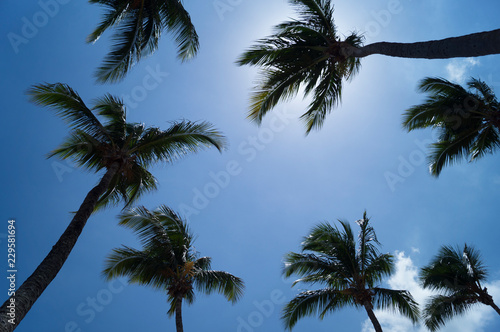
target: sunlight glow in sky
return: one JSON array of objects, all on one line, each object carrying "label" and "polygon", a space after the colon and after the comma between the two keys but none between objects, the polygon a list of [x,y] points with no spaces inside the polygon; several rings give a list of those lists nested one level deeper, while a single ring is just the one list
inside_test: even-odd
[{"label": "sunlight glow in sky", "polygon": [[[425,159],[427,144],[435,134],[430,130],[408,133],[401,128],[401,113],[425,98],[415,90],[420,80],[428,76],[443,77],[463,84],[469,77],[479,77],[500,94],[500,72],[497,55],[473,59],[417,60],[372,56],[362,59],[361,73],[345,84],[341,104],[330,113],[322,129],[305,136],[303,123],[298,119],[309,102],[298,97],[275,108],[258,127],[246,118],[250,93],[258,76],[255,69],[235,66],[236,58],[256,40],[272,33],[272,26],[295,16],[288,2],[281,0],[184,0],[201,39],[200,53],[195,59],[181,64],[176,58],[171,35],[163,34],[157,53],[140,61],[120,84],[96,84],[93,74],[110,48],[110,32],[94,44],[85,44],[85,38],[101,19],[102,9],[85,1],[43,0],[34,2],[4,1],[0,4],[2,14],[0,60],[2,79],[4,161],[0,164],[3,187],[0,197],[0,248],[5,252],[7,219],[16,219],[19,284],[32,273],[61,235],[75,211],[100,176],[82,171],[66,161],[45,158],[69,133],[66,124],[51,111],[29,103],[25,92],[32,84],[63,82],[77,90],[86,103],[109,92],[126,100],[128,120],[165,129],[174,120],[210,121],[228,137],[229,149],[222,153],[212,150],[187,156],[173,165],[161,165],[152,169],[159,182],[159,190],[143,197],[139,203],[152,210],[163,203],[185,216],[197,237],[196,248],[202,255],[213,257],[213,269],[223,269],[245,280],[246,288],[243,298],[233,306],[220,295],[198,295],[194,304],[183,308],[185,331],[282,332],[281,307],[306,286],[290,287],[295,278],[284,279],[281,275],[284,254],[299,250],[302,239],[318,222],[342,219],[354,223],[366,211],[382,245],[381,251],[395,254],[398,270],[383,286],[409,289],[420,303],[430,294],[417,284],[417,271],[434,256],[441,245],[473,244],[480,252],[489,271],[488,288],[498,304],[500,300],[500,268],[498,259],[500,156],[490,155],[478,161],[461,163],[445,169],[438,179],[430,177]],[[116,225],[121,206],[93,214],[63,269],[34,306],[16,331],[100,332],[109,331],[174,331],[175,321],[167,316],[166,294],[119,280],[107,283],[101,275],[105,258],[113,248],[123,245],[140,246],[132,233]],[[498,28],[499,1],[487,0],[479,4],[462,1],[359,0],[334,3],[336,23],[341,36],[354,31],[365,33],[367,43],[379,41],[424,41]],[[373,330],[364,311],[348,307],[323,318],[311,317],[300,320],[293,331],[324,331],[361,332]],[[499,332],[500,320],[491,308],[481,307],[451,322],[441,331],[476,332]],[[386,332],[421,332],[425,329],[391,313],[376,311]],[[2,278],[0,292],[6,300],[7,279]]]}]

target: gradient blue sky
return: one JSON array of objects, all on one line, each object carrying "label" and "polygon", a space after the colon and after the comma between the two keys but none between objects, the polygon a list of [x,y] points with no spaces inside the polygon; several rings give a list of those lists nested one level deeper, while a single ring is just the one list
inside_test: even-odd
[{"label": "gradient blue sky", "polygon": [[[398,271],[384,286],[410,289],[420,301],[429,295],[416,284],[416,270],[428,262],[441,245],[470,243],[480,249],[490,272],[488,288],[500,303],[500,267],[498,257],[498,193],[500,189],[499,156],[490,155],[480,161],[446,168],[438,180],[430,176],[422,156],[434,134],[430,131],[407,133],[401,129],[401,112],[422,100],[424,96],[416,92],[417,81],[427,76],[440,76],[463,83],[470,76],[481,78],[499,92],[500,74],[497,64],[498,56],[448,60],[411,60],[374,56],[362,60],[362,71],[345,87],[341,105],[329,116],[322,130],[305,137],[303,124],[297,119],[308,102],[300,98],[278,106],[259,128],[245,118],[250,89],[257,78],[255,69],[234,66],[236,57],[257,39],[270,34],[273,26],[294,15],[286,1],[242,0],[184,1],[202,41],[198,58],[181,65],[175,58],[175,48],[168,34],[164,34],[157,53],[141,61],[119,85],[96,85],[92,74],[110,47],[109,33],[92,46],[84,41],[101,17],[102,9],[85,1],[59,0],[50,15],[44,14],[44,4],[55,1],[21,2],[11,0],[0,3],[3,18],[1,28],[2,125],[3,157],[0,165],[3,188],[0,194],[0,239],[5,257],[1,265],[6,276],[6,234],[8,218],[16,219],[18,283],[24,280],[40,263],[70,221],[70,211],[74,211],[99,178],[56,159],[46,159],[46,154],[58,145],[68,132],[65,124],[50,111],[30,104],[24,92],[33,84],[62,82],[71,85],[87,102],[108,92],[128,98],[128,120],[166,128],[169,121],[181,119],[210,121],[228,137],[230,149],[221,154],[211,150],[185,158],[174,165],[162,165],[152,170],[159,181],[160,189],[139,202],[152,210],[162,203],[185,215],[197,236],[196,247],[200,254],[213,257],[213,268],[226,270],[246,280],[245,296],[233,306],[218,295],[199,295],[195,303],[183,311],[186,331],[283,331],[279,318],[282,304],[307,286],[290,287],[292,281],[281,278],[282,258],[286,252],[299,250],[301,239],[318,221],[345,219],[353,223],[366,209],[385,251],[396,254]],[[139,246],[132,233],[117,226],[118,207],[93,215],[61,272],[37,302],[16,331],[173,331],[175,320],[167,318],[166,294],[118,281],[108,284],[101,276],[104,260],[112,248],[122,245]],[[367,43],[379,41],[416,41],[436,39],[498,28],[498,1],[484,1],[474,4],[464,1],[359,0],[335,2],[336,25],[344,35],[354,30],[365,34]],[[327,316],[322,322],[315,318],[301,320],[293,331],[371,331],[365,312],[351,308]],[[442,331],[499,331],[500,319],[486,306],[451,324]],[[378,312],[385,331],[425,331],[396,316]],[[7,300],[7,279],[1,278],[0,293]],[[400,182],[390,184],[388,174],[401,175]],[[12,33],[25,38],[20,44],[11,43]],[[36,22],[36,31],[24,26]],[[221,175],[229,169],[231,176]]]}]

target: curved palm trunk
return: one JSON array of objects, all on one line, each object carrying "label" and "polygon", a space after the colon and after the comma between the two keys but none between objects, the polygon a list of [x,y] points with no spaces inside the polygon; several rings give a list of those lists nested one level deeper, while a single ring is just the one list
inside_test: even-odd
[{"label": "curved palm trunk", "polygon": [[475,291],[479,296],[479,302],[480,302],[486,305],[491,306],[500,316],[500,308],[494,303],[493,298],[489,293],[488,294],[487,288],[481,288],[481,287],[478,282],[478,285]]},{"label": "curved palm trunk", "polygon": [[[69,225],[46,257],[28,279],[16,290],[15,294],[4,303],[0,309],[0,331],[10,332],[15,329],[26,315],[36,301],[56,276],[61,269],[66,260],[76,243],[87,221],[94,209],[101,195],[106,192],[111,180],[119,168],[119,164],[115,163],[110,166],[107,171],[98,184],[87,195]],[[7,321],[13,317],[7,315],[10,309],[6,307],[10,304],[11,298],[14,299],[15,307],[15,325]]]},{"label": "curved palm trunk", "polygon": [[178,332],[183,332],[182,313],[182,298],[178,298],[176,304],[175,312],[176,330]]},{"label": "curved palm trunk", "polygon": [[408,43],[402,43],[380,42],[367,45],[363,47],[357,48],[347,45],[342,45],[345,56],[364,57],[375,54],[397,57],[410,58],[439,59],[443,59],[459,57],[474,57],[500,53],[500,29],[472,34],[462,36],[424,42]]},{"label": "curved palm trunk", "polygon": [[494,303],[490,304],[490,305],[497,313],[498,314],[500,315],[500,308]]},{"label": "curved palm trunk", "polygon": [[364,305],[366,311],[374,327],[376,332],[383,332],[380,324],[373,311],[371,303],[367,302],[365,302]]}]

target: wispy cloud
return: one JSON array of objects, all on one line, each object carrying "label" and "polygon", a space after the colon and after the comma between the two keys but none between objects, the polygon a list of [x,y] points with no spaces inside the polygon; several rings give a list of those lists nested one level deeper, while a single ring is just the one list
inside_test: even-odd
[{"label": "wispy cloud", "polygon": [[[388,284],[391,289],[405,289],[411,292],[416,301],[420,304],[421,309],[426,300],[434,293],[421,287],[418,282],[418,269],[414,264],[410,256],[405,256],[405,252],[395,252],[396,263],[396,270],[392,277],[388,280]],[[464,316],[458,316],[446,324],[439,332],[484,332],[484,328],[489,325],[496,315],[494,311],[491,307],[484,305],[477,305]],[[419,325],[415,326],[407,319],[402,316],[389,311],[376,310],[375,313],[385,332],[423,332],[428,331],[425,326]],[[500,299],[500,280],[485,284],[485,286],[494,299]],[[374,330],[370,320],[367,319],[363,324],[362,328],[362,332],[373,332]]]},{"label": "wispy cloud", "polygon": [[454,59],[450,61],[446,67],[447,72],[448,76],[447,79],[454,82],[461,84],[465,83],[465,82],[468,77],[468,71],[472,68],[480,64],[479,60],[472,58],[467,58],[465,59]]}]

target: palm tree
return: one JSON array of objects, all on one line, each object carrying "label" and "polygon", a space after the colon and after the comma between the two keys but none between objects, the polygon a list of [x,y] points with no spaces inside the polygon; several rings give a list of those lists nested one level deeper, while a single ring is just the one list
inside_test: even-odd
[{"label": "palm tree", "polygon": [[439,132],[439,140],[431,145],[432,149],[429,156],[430,171],[435,177],[440,174],[444,166],[456,162],[461,159],[466,158],[472,161],[494,151],[500,144],[500,105],[490,87],[480,80],[472,78],[467,83],[468,90],[457,84],[452,83],[442,78],[425,78],[419,85],[420,91],[430,94],[422,104],[414,106],[406,111],[404,115],[403,126],[409,131],[430,127],[437,128]]},{"label": "palm tree", "polygon": [[175,312],[176,332],[183,332],[182,315],[182,304],[184,300],[189,304],[193,303],[195,297],[194,289],[207,294],[215,292],[221,293],[230,301],[235,302],[242,296],[244,285],[241,279],[223,271],[215,271],[210,269],[211,257],[199,257],[193,246],[194,238],[187,225],[177,214],[167,207],[163,205],[152,212],[143,207],[135,208],[123,213],[119,216],[121,225],[131,229],[137,234],[143,246],[142,250],[124,246],[113,251],[106,260],[104,274],[108,280],[118,277],[128,277],[130,282],[153,287],[167,293],[170,306],[168,313],[171,317]]},{"label": "palm tree", "polygon": [[112,39],[114,43],[111,51],[106,57],[101,67],[97,70],[96,74],[98,82],[115,82],[123,79],[130,68],[142,57],[153,53],[157,48],[161,33],[165,30],[173,34],[178,48],[177,57],[183,61],[187,60],[195,56],[199,47],[198,36],[189,14],[184,8],[181,0],[163,0],[159,1],[147,0],[88,0],[92,3],[100,4],[106,8],[106,13],[96,29],[87,37],[87,42],[95,42],[108,29],[116,25],[117,29]]},{"label": "palm tree", "polygon": [[364,307],[376,331],[381,332],[382,328],[373,311],[374,307],[382,309],[391,307],[410,319],[415,324],[418,320],[419,314],[417,304],[409,292],[405,290],[394,290],[383,288],[377,286],[385,276],[389,276],[394,270],[393,256],[389,254],[380,254],[376,245],[381,245],[378,241],[374,230],[370,225],[365,211],[363,218],[355,222],[361,227],[357,244],[350,226],[348,222],[339,220],[341,229],[328,223],[322,223],[314,227],[311,232],[302,243],[302,253],[290,253],[285,256],[284,276],[290,277],[293,273],[301,277],[293,285],[302,282],[308,284],[320,284],[326,286],[321,289],[301,292],[284,307],[282,318],[285,323],[286,328],[291,330],[301,317],[318,314],[321,320],[327,314],[347,306]]},{"label": "palm tree", "polygon": [[263,71],[250,101],[249,119],[261,123],[263,116],[280,102],[294,97],[302,86],[306,96],[312,93],[312,99],[307,110],[301,117],[305,122],[307,134],[313,129],[320,129],[325,117],[340,100],[343,80],[349,80],[360,70],[360,58],[374,54],[378,54],[396,57],[437,59],[459,57],[471,57],[500,53],[500,29],[492,31],[433,41],[413,43],[396,43],[380,42],[362,46],[363,36],[352,32],[344,39],[340,39],[333,17],[333,7],[329,0],[287,0],[291,5],[295,7],[299,15],[298,19],[285,22],[276,26],[274,35],[258,40],[256,45],[244,52],[237,61],[238,65],[259,66]]},{"label": "palm tree", "polygon": [[472,247],[465,245],[463,249],[446,246],[441,247],[438,254],[434,257],[430,264],[422,268],[420,272],[420,279],[423,287],[445,293],[442,295],[434,295],[424,309],[425,325],[432,331],[436,331],[445,324],[445,321],[449,320],[455,316],[463,314],[474,305],[480,303],[491,306],[500,316],[500,308],[493,302],[493,298],[488,294],[487,289],[482,287],[481,283],[485,281],[487,275],[487,271],[480,258],[479,252]]},{"label": "palm tree", "polygon": [[[225,145],[225,138],[208,123],[194,123],[186,121],[174,123],[166,131],[153,127],[147,127],[143,124],[126,122],[126,112],[122,101],[115,97],[108,95],[96,100],[92,109],[88,108],[78,94],[64,83],[35,85],[28,91],[32,101],[39,105],[51,107],[56,110],[56,114],[68,122],[72,130],[69,137],[55,150],[49,155],[72,159],[77,165],[95,172],[105,171],[98,184],[89,192],[67,228],[50,252],[29,278],[17,289],[15,294],[0,307],[0,331],[13,331],[24,317],[41,294],[59,272],[75,244],[92,212],[98,208],[117,204],[123,199],[128,206],[144,193],[156,189],[156,179],[147,169],[155,163],[160,162],[170,163],[189,153],[194,153],[204,148],[213,146],[222,151]],[[11,299],[15,300],[16,308],[15,325],[7,322],[8,305]]]}]

